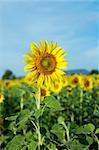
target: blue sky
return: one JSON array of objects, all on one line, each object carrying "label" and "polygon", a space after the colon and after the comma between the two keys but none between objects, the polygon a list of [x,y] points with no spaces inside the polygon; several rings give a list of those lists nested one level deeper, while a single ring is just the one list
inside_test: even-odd
[{"label": "blue sky", "polygon": [[42,0],[36,1],[30,1],[26,0],[16,1],[7,0],[3,1],[0,1],[0,58],[0,77],[6,69],[10,69],[18,76],[25,74],[23,70],[24,65],[22,61],[25,58],[23,57],[24,53],[29,51],[29,46],[31,41],[39,42],[39,40],[57,41],[59,45],[63,47],[68,55],[67,56],[69,63],[68,69],[75,69],[84,68],[89,70],[98,68],[98,59],[99,55],[98,51],[99,37],[99,31],[98,27],[99,23],[98,21],[99,17],[99,12],[98,8],[99,4],[97,0],[81,0],[80,2],[76,0],[67,1],[67,0],[62,1],[60,0],[46,1]]}]

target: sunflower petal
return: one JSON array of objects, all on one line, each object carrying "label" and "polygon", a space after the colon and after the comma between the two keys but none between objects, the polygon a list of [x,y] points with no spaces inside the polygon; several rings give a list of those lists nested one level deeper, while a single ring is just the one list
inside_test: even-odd
[{"label": "sunflower petal", "polygon": [[42,87],[44,80],[44,75],[42,74],[40,74],[38,78],[38,86]]}]

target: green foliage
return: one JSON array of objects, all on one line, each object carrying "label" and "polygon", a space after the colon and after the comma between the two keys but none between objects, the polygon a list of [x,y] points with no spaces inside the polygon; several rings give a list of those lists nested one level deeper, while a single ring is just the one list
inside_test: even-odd
[{"label": "green foliage", "polygon": [[72,90],[72,94],[69,94],[67,89],[65,88],[58,94],[53,94],[50,96],[45,97],[43,101],[41,101],[40,109],[37,109],[36,106],[37,101],[35,98],[35,93],[36,89],[35,88],[24,83],[13,87],[9,89],[4,89],[4,95],[5,99],[3,104],[1,104],[0,109],[1,114],[0,117],[0,123],[1,131],[0,129],[1,138],[0,136],[1,149],[8,150],[38,150],[38,125],[40,126],[41,138],[41,147],[40,145],[41,150],[87,150],[91,147],[96,150],[99,146],[99,141],[98,137],[99,133],[99,101],[98,97],[96,93],[99,89],[98,87],[94,87],[93,92],[87,91],[89,92],[83,92],[82,98],[83,100],[81,104],[80,99],[80,95],[81,89],[78,87]]},{"label": "green foliage", "polygon": [[56,97],[50,96],[49,96],[45,98],[44,102],[46,106],[56,111],[62,110],[62,108],[59,101],[56,99],[54,98]]},{"label": "green foliage", "polygon": [[33,141],[31,141],[28,146],[28,150],[36,150],[37,146],[37,142]]},{"label": "green foliage", "polygon": [[93,124],[89,123],[90,124],[87,124],[77,128],[78,129],[74,129],[74,132],[77,134],[90,134],[95,130],[95,126]]},{"label": "green foliage", "polygon": [[95,134],[99,134],[99,128],[97,128],[95,132]]},{"label": "green foliage", "polygon": [[24,144],[24,137],[20,135],[15,136],[7,145],[6,148],[8,150],[15,150],[13,149],[17,150],[20,150],[21,149],[23,144]]},{"label": "green foliage", "polygon": [[15,79],[16,78],[12,71],[10,70],[6,70],[2,77],[2,79]]},{"label": "green foliage", "polygon": [[68,142],[66,147],[67,147],[68,150],[70,149],[71,150],[88,150],[88,146],[86,146],[80,143],[78,140],[74,139],[73,141]]},{"label": "green foliage", "polygon": [[51,132],[55,134],[58,138],[61,143],[65,143],[66,142],[65,139],[65,132],[64,128],[60,125],[59,124],[55,124],[52,128]]},{"label": "green foliage", "polygon": [[17,119],[19,120],[17,120],[18,124],[17,122],[18,129],[24,129],[26,126],[26,122],[27,124],[29,117],[30,119],[31,114],[29,110],[27,109],[23,110],[22,110],[19,115]]},{"label": "green foliage", "polygon": [[89,73],[90,75],[95,74],[99,74],[99,70],[91,70]]}]

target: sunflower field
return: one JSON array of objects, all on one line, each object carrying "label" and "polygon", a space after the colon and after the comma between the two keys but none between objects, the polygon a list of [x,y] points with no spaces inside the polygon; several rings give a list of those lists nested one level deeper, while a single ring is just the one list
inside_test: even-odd
[{"label": "sunflower field", "polygon": [[29,72],[27,75],[19,79],[15,79],[11,80],[10,79],[0,80],[0,149],[3,150],[99,150],[99,74],[87,75],[79,74],[67,75],[62,69],[67,68],[68,63],[66,57],[67,56],[64,52],[63,48],[57,46],[57,43],[48,43],[46,40],[44,43],[40,40],[40,46],[33,42],[30,46],[31,53],[25,54],[27,66],[24,67],[24,70]]}]

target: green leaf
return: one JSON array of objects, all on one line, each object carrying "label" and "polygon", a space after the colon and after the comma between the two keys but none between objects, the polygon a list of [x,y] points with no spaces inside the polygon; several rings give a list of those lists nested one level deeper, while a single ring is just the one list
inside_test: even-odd
[{"label": "green leaf", "polygon": [[95,134],[99,134],[99,128],[97,128],[95,132]]},{"label": "green leaf", "polygon": [[31,141],[31,142],[28,146],[28,150],[36,150],[37,146],[37,142],[35,141]]},{"label": "green leaf", "polygon": [[28,142],[34,139],[34,133],[33,135],[32,131],[30,131],[26,133],[25,136],[26,141],[28,141]]},{"label": "green leaf", "polygon": [[27,120],[30,116],[30,113],[29,109],[24,109],[26,110],[22,110],[19,116],[19,121]]},{"label": "green leaf", "polygon": [[10,123],[8,127],[8,129],[12,131],[15,135],[17,130],[16,126],[16,122],[14,121]]},{"label": "green leaf", "polygon": [[54,97],[53,96],[49,96],[45,98],[44,102],[46,106],[56,111],[61,110],[63,109],[60,104],[58,100]]},{"label": "green leaf", "polygon": [[25,146],[20,150],[27,150],[27,146]]},{"label": "green leaf", "polygon": [[58,137],[59,141],[62,141],[60,142],[65,143],[66,142],[65,139],[65,131],[63,127],[64,126],[58,125],[60,124],[55,124],[52,128],[51,132],[53,133]]},{"label": "green leaf", "polygon": [[86,138],[87,141],[90,146],[93,142],[93,141],[92,137],[91,137],[87,135]]},{"label": "green leaf", "polygon": [[12,121],[16,120],[17,116],[17,115],[14,116],[6,117],[5,120]]},{"label": "green leaf", "polygon": [[95,128],[96,127],[92,124],[90,123],[85,125],[84,125],[75,129],[74,130],[75,133],[78,134],[89,134],[93,132]]},{"label": "green leaf", "polygon": [[36,118],[37,120],[43,113],[44,112],[40,109],[41,110],[36,110],[34,114],[34,115]]},{"label": "green leaf", "polygon": [[24,137],[20,135],[15,136],[9,143],[8,143],[6,147],[7,149],[8,150],[20,150],[21,149],[23,144],[24,144]]},{"label": "green leaf", "polygon": [[51,144],[51,150],[57,150],[55,144]]},{"label": "green leaf", "polygon": [[66,146],[68,150],[88,150],[88,146],[86,146],[80,143],[78,140],[74,139],[73,141],[70,141],[66,143]]},{"label": "green leaf", "polygon": [[61,124],[66,120],[61,116],[58,118],[58,123]]},{"label": "green leaf", "polygon": [[94,111],[94,115],[98,117],[99,117],[99,106],[97,104]]},{"label": "green leaf", "polygon": [[26,124],[27,123],[29,118],[30,118],[31,114],[29,110],[28,109],[24,109],[26,110],[23,110],[20,114],[18,118],[19,122],[17,123],[18,127],[18,129],[21,129],[25,128]]},{"label": "green leaf", "polygon": [[57,150],[56,145],[51,143],[48,145],[48,149],[53,150]]}]

